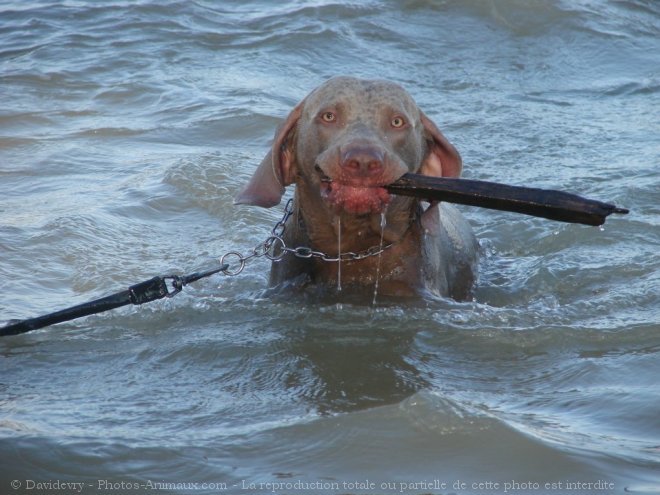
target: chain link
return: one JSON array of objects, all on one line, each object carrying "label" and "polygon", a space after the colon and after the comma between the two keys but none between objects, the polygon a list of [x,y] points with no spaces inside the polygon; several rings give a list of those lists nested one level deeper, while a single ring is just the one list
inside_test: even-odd
[{"label": "chain link", "polygon": [[301,246],[294,248],[288,247],[283,239],[286,228],[286,223],[293,213],[293,199],[288,199],[283,216],[274,226],[269,237],[264,241],[253,248],[252,252],[246,256],[234,251],[228,252],[221,257],[221,264],[227,264],[227,257],[236,256],[239,266],[233,270],[226,269],[222,273],[228,276],[235,276],[241,273],[250,259],[264,256],[272,261],[281,261],[287,253],[303,259],[317,258],[326,262],[356,261],[379,255],[392,246],[392,242],[383,246],[373,246],[363,251],[357,252],[348,252],[333,256],[320,251],[313,250],[309,247]]}]

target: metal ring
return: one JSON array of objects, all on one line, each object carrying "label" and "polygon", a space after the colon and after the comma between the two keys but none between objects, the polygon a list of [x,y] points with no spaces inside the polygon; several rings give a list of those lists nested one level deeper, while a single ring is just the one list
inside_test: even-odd
[{"label": "metal ring", "polygon": [[[272,236],[265,240],[264,245],[268,245],[269,249],[264,253],[266,257],[272,261],[276,262],[282,260],[287,253],[285,241],[280,237],[276,236]],[[282,245],[279,247],[281,250],[280,254],[275,254],[278,241]]]},{"label": "metal ring", "polygon": [[232,255],[236,256],[239,260],[240,264],[239,268],[233,272],[229,270],[225,270],[221,272],[228,276],[234,276],[240,274],[244,270],[245,266],[245,259],[240,253],[236,252],[228,252],[222,256],[221,260],[221,264],[225,265],[227,256]]}]

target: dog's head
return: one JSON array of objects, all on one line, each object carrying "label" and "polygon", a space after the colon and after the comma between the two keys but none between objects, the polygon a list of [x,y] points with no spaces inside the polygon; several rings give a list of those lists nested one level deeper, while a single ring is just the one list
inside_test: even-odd
[{"label": "dog's head", "polygon": [[279,203],[287,185],[295,183],[318,195],[327,206],[336,211],[359,215],[381,212],[390,201],[390,196],[383,187],[408,172],[434,176],[458,177],[462,167],[460,155],[428,117],[419,109],[410,95],[400,86],[391,82],[363,80],[347,77],[337,77],[329,80],[313,91],[293,109],[276,133],[272,147],[245,188],[236,199],[235,203],[271,207]]}]

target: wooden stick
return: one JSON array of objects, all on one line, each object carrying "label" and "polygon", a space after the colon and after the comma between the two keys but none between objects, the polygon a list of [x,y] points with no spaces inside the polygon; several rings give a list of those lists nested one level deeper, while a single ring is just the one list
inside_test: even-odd
[{"label": "wooden stick", "polygon": [[607,216],[613,213],[620,214],[627,214],[629,210],[609,204],[560,191],[507,185],[498,183],[483,181],[452,178],[440,178],[407,173],[393,183],[384,187],[392,194],[410,196],[429,201],[441,201],[525,214],[565,222],[598,226],[603,224]]}]

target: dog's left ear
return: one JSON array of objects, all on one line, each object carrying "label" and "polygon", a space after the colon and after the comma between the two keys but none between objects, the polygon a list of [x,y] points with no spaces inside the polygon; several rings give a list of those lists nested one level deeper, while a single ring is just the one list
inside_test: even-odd
[{"label": "dog's left ear", "polygon": [[272,147],[258,167],[247,185],[234,199],[234,204],[243,204],[259,206],[268,208],[279,204],[284,193],[284,188],[294,181],[296,170],[295,141],[296,127],[301,115],[304,102],[304,99],[290,112],[285,121],[276,131]]},{"label": "dog's left ear", "polygon": [[[418,173],[423,175],[439,177],[460,177],[462,169],[462,160],[459,153],[453,145],[448,141],[435,124],[424,113],[420,111],[420,116],[423,127],[423,136],[426,141],[427,147],[427,154],[424,159]],[[440,229],[440,218],[437,202],[431,202],[430,206],[426,209],[421,218],[423,228],[433,234],[437,234]]]},{"label": "dog's left ear", "polygon": [[427,143],[427,153],[418,172],[423,175],[439,177],[460,177],[462,169],[462,160],[459,153],[454,146],[450,143],[433,122],[424,113],[420,111],[420,116],[424,131],[423,136]]}]

